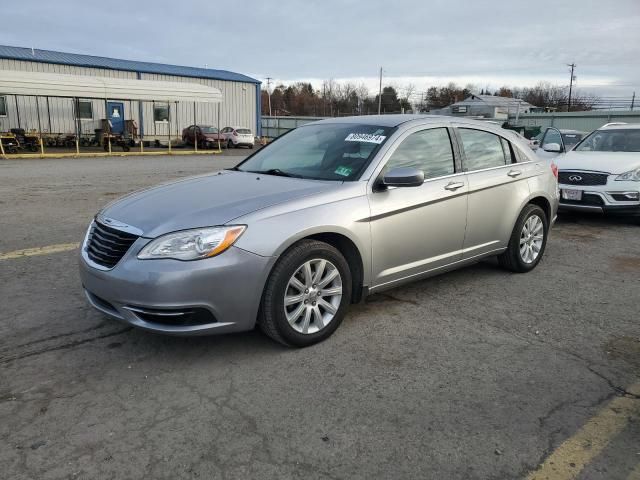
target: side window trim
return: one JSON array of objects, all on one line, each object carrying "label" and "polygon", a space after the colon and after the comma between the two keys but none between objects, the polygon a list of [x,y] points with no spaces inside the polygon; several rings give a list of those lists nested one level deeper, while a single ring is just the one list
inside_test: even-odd
[{"label": "side window trim", "polygon": [[457,128],[450,126],[447,129],[452,147],[454,159],[454,171],[456,174],[460,173],[464,173],[463,166],[463,162],[462,158],[463,156],[460,139],[457,133]]},{"label": "side window trim", "polygon": [[518,162],[516,155],[515,155],[510,141],[502,136],[499,136],[503,148],[503,152],[505,157],[505,165],[510,165]]}]

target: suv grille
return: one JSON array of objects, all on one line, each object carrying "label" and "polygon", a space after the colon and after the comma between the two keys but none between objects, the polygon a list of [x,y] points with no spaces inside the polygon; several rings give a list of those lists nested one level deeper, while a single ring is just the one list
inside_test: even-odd
[{"label": "suv grille", "polygon": [[92,261],[102,266],[112,269],[125,254],[131,246],[139,237],[135,235],[108,227],[95,221],[87,241],[87,255]]},{"label": "suv grille", "polygon": [[567,185],[584,185],[589,186],[606,185],[608,176],[609,175],[602,173],[580,172],[566,171],[559,171],[559,183]]}]

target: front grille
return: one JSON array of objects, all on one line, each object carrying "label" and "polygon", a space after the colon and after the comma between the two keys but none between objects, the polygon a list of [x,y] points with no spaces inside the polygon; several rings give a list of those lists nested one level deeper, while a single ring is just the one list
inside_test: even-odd
[{"label": "front grille", "polygon": [[598,206],[601,207],[605,204],[604,203],[601,197],[597,195],[593,194],[583,194],[582,200],[578,201],[561,199],[561,204],[572,205]]},{"label": "front grille", "polygon": [[604,173],[581,172],[567,171],[559,171],[559,183],[567,185],[580,185],[591,186],[606,185],[607,181],[608,175]]},{"label": "front grille", "polygon": [[95,221],[92,229],[88,237],[86,249],[87,256],[94,262],[99,265],[112,269],[125,254],[131,246],[139,237],[135,235],[112,228]]}]

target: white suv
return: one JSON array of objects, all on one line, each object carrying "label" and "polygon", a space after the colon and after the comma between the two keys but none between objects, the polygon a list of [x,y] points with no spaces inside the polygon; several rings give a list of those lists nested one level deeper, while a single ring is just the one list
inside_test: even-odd
[{"label": "white suv", "polygon": [[569,152],[559,155],[554,159],[559,171],[559,186],[561,190],[560,209],[591,211],[637,216],[640,220],[640,124],[623,124],[618,123],[606,125],[588,135]]},{"label": "white suv", "polygon": [[226,140],[228,148],[236,148],[240,146],[245,146],[251,149],[254,147],[255,142],[255,138],[250,129],[241,127],[226,127],[221,130],[221,132]]}]

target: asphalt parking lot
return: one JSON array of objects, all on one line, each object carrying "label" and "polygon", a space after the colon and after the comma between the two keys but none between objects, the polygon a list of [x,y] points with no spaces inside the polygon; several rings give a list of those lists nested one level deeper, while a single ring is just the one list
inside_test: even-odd
[{"label": "asphalt parking lot", "polygon": [[353,308],[338,331],[327,342],[302,350],[285,349],[257,332],[217,337],[175,339],[138,331],[104,318],[85,304],[78,277],[74,244],[80,240],[92,216],[102,205],[135,189],[176,178],[233,166],[241,157],[240,151],[227,155],[0,161],[0,477],[10,479],[212,478],[423,479],[640,479],[640,226],[624,221],[585,216],[561,217],[551,235],[545,257],[537,269],[526,275],[509,274],[490,261],[374,296]]}]

